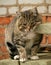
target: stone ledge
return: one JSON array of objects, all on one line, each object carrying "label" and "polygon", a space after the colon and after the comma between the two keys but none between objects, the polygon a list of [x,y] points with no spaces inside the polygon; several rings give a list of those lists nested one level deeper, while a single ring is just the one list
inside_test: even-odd
[{"label": "stone ledge", "polygon": [[[51,65],[51,59],[42,59],[44,60],[40,60],[28,61],[24,63],[21,62],[20,65]],[[7,60],[0,60],[0,65],[19,65],[17,60],[5,59]]]}]

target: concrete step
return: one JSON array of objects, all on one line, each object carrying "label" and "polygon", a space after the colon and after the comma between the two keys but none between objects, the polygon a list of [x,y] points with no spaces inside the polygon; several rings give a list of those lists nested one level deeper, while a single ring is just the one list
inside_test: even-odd
[{"label": "concrete step", "polygon": [[47,59],[35,60],[28,61],[24,63],[20,62],[20,64],[19,64],[17,60],[5,59],[7,60],[0,60],[0,65],[47,65],[51,65],[51,59]]},{"label": "concrete step", "polygon": [[8,59],[0,60],[0,65],[51,65],[51,53],[38,53],[37,55],[41,58],[38,60],[29,60],[23,63],[18,61],[19,60],[14,60]]}]

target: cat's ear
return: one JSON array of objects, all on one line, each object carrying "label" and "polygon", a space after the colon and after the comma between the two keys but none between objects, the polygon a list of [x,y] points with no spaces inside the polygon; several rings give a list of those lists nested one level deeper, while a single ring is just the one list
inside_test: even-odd
[{"label": "cat's ear", "polygon": [[17,17],[20,17],[21,16],[21,12],[16,12]]},{"label": "cat's ear", "polygon": [[22,12],[21,11],[21,16],[25,17],[24,18],[28,16],[29,16],[30,12],[31,11],[27,10]]},{"label": "cat's ear", "polygon": [[38,14],[38,11],[36,6],[35,9],[36,14]]},{"label": "cat's ear", "polygon": [[25,17],[25,12],[21,12],[21,16]]},{"label": "cat's ear", "polygon": [[35,17],[36,16],[38,15],[38,12],[37,7],[36,7],[32,9],[32,11]]}]

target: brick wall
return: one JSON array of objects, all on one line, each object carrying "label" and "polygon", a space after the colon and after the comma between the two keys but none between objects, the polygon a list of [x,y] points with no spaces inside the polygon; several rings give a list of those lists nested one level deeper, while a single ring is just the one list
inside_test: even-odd
[{"label": "brick wall", "polygon": [[36,6],[38,9],[39,13],[46,15],[49,14],[47,15],[51,15],[51,0],[7,0],[9,1],[5,0],[0,0],[0,16],[3,16],[11,14],[13,15],[16,14],[16,11],[20,11],[32,8]]},{"label": "brick wall", "polygon": [[[8,24],[9,24],[13,17],[13,16],[8,17],[8,15],[15,15],[17,11],[22,11],[33,8],[36,6],[38,10],[39,13],[43,15],[42,16],[43,23],[50,22],[51,22],[51,0],[0,0],[0,59],[4,59],[9,58],[9,55],[5,45],[5,29]],[[44,35],[42,42],[42,44],[45,44],[46,42],[47,35]],[[51,35],[48,35],[48,43],[51,44]]]}]

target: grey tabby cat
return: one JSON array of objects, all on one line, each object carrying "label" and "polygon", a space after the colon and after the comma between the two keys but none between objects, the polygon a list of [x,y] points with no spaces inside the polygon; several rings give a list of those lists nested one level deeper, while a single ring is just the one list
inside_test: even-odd
[{"label": "grey tabby cat", "polygon": [[[22,12],[18,12],[20,13],[14,18],[13,22],[11,22],[8,26],[6,30],[7,31],[6,34],[7,34],[6,37],[6,43],[10,52],[11,58],[16,59],[21,59],[19,60],[23,62],[26,61],[28,59],[38,59],[40,58],[36,55],[38,51],[39,47],[43,37],[43,35],[41,34],[36,33],[35,30],[38,25],[42,23],[42,19],[40,15],[38,13],[37,8],[35,8],[33,9],[27,10]],[[8,36],[9,34],[9,38]]]}]

